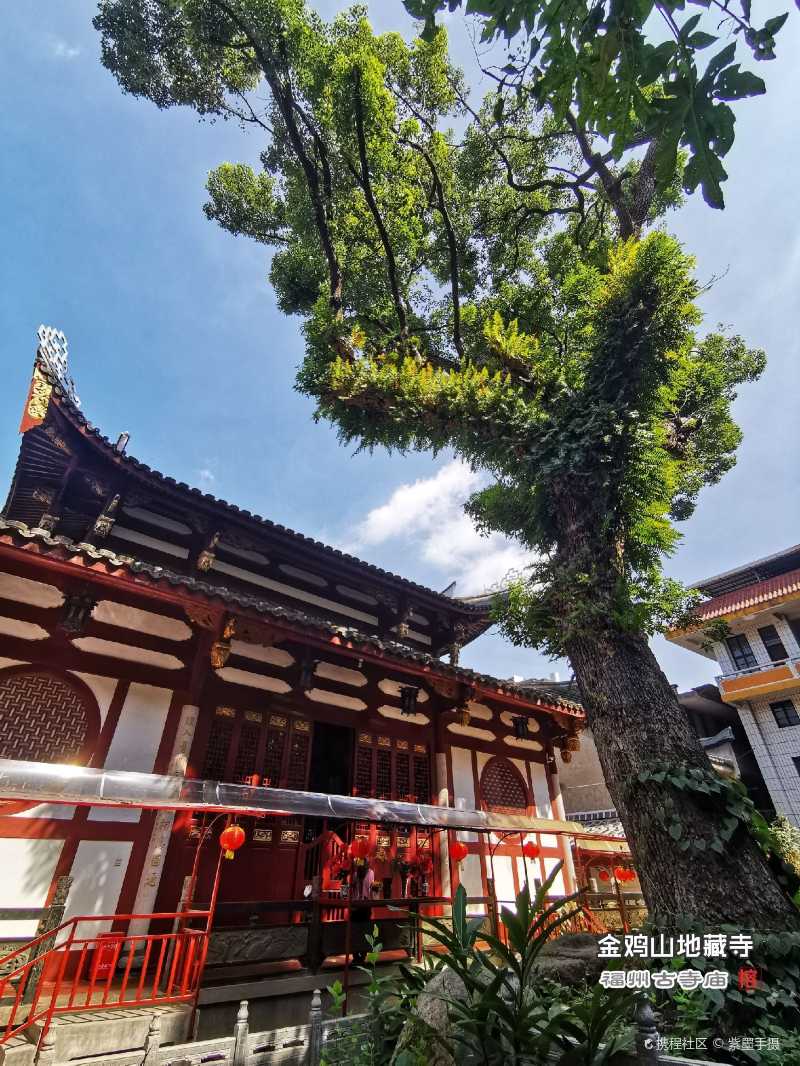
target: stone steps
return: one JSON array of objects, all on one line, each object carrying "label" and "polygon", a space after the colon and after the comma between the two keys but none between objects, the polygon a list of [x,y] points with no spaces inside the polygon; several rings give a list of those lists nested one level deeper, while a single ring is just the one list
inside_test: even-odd
[{"label": "stone steps", "polygon": [[11,1038],[6,1044],[2,1045],[2,1049],[5,1053],[5,1058],[0,1057],[0,1062],[5,1066],[33,1066],[36,1050],[35,1045],[22,1034]]},{"label": "stone steps", "polygon": [[[191,1011],[191,1006],[184,1004],[123,1008],[100,1011],[89,1009],[71,1014],[58,1015],[54,1020],[54,1058],[59,1064],[92,1056],[98,1062],[113,1054],[143,1048],[153,1016],[159,1016],[161,1027],[161,1041],[163,1045],[181,1043],[187,1040]],[[34,1023],[25,1031],[32,1048],[38,1041],[43,1027],[41,1023]],[[17,1061],[7,1057],[5,1062],[17,1065]],[[27,1066],[27,1061],[19,1060],[19,1066]]]}]

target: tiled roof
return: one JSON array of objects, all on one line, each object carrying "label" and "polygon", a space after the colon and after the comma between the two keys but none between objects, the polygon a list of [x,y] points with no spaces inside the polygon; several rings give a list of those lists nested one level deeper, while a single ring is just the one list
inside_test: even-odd
[{"label": "tiled roof", "polygon": [[84,543],[76,543],[65,537],[51,534],[41,529],[31,529],[23,523],[0,518],[0,538],[4,534],[10,537],[13,543],[36,542],[53,553],[64,552],[96,562],[104,562],[113,567],[125,569],[132,574],[144,577],[156,583],[179,587],[212,600],[220,600],[227,606],[254,612],[299,629],[342,638],[356,646],[381,651],[394,658],[411,661],[432,669],[438,675],[488,687],[570,715],[583,715],[582,707],[573,701],[556,696],[546,697],[533,685],[505,681],[463,667],[453,666],[427,653],[415,650],[400,642],[365,633],[353,627],[343,626],[319,614],[279,605],[268,600],[210,583],[193,576],[172,571],[166,568]]},{"label": "tiled roof", "polygon": [[580,695],[578,687],[574,680],[564,681],[555,681],[551,679],[544,679],[528,678],[518,682],[509,683],[509,687],[519,687],[527,691],[535,691],[544,698],[554,701],[565,701],[580,706]]},{"label": "tiled roof", "polygon": [[749,562],[731,570],[694,582],[692,586],[699,589],[707,595],[714,597],[739,590],[756,583],[780,576],[796,569],[800,566],[800,545],[794,545],[772,554]]},{"label": "tiled roof", "polygon": [[263,528],[314,549],[328,556],[359,567],[373,575],[395,582],[440,601],[451,609],[455,607],[479,618],[487,616],[490,607],[491,595],[463,599],[445,595],[291,529],[175,479],[116,449],[113,443],[92,424],[66,393],[59,382],[42,362],[38,360],[39,369],[53,387],[53,395],[61,412],[90,440],[117,464],[121,464],[135,474],[150,482],[157,482],[195,501],[200,501],[230,513],[241,519],[257,523]]},{"label": "tiled roof", "polygon": [[751,608],[763,608],[774,601],[779,600],[787,595],[800,592],[800,569],[796,569],[781,575],[753,583],[742,588],[713,597],[700,605],[696,612],[701,620],[708,621]]},{"label": "tiled roof", "polygon": [[625,840],[625,832],[622,823],[618,818],[604,822],[595,822],[581,826],[584,832],[588,834],[606,837],[613,837],[621,840]]}]

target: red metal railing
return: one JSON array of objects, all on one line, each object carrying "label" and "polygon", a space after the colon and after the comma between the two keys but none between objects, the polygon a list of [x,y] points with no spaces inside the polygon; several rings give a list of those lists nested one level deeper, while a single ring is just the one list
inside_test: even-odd
[{"label": "red metal railing", "polygon": [[[88,1009],[99,1010],[172,1003],[193,1003],[196,998],[208,948],[211,911],[192,911],[104,916],[77,916],[0,958],[0,1046],[35,1023],[43,1023],[40,1039],[46,1034],[54,1016]],[[129,923],[136,920],[168,922],[173,928],[161,933],[86,933],[82,926]],[[203,928],[189,928],[189,921],[203,921]]]}]

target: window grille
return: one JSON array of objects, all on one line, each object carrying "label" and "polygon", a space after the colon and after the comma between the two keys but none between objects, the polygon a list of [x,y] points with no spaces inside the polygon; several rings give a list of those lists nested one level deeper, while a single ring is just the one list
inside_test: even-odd
[{"label": "window grille", "polygon": [[48,762],[73,762],[81,758],[88,741],[90,724],[94,716],[87,699],[67,680],[45,671],[29,670],[17,670],[0,674],[0,758]]},{"label": "window grille", "polygon": [[782,728],[800,725],[800,716],[791,700],[784,700],[769,704],[777,725]]},{"label": "window grille", "polygon": [[414,791],[416,802],[423,804],[427,804],[431,802],[430,772],[429,759],[427,754],[417,753],[414,757]]},{"label": "window grille", "polygon": [[238,741],[232,776],[235,782],[243,782],[245,778],[251,776],[257,772],[257,763],[258,749],[261,732],[261,726],[255,723],[246,721],[242,725]]},{"label": "window grille", "polygon": [[395,789],[397,799],[404,800],[408,799],[411,794],[411,780],[409,756],[403,752],[397,752]]},{"label": "window grille", "polygon": [[487,763],[480,780],[480,790],[484,803],[488,809],[500,813],[513,813],[526,810],[528,806],[528,796],[527,789],[520,774],[507,758],[496,756]]},{"label": "window grille", "polygon": [[[297,728],[298,723],[295,723],[292,732],[286,787],[290,789],[302,790],[306,788],[308,758],[310,746],[310,731],[306,728],[301,730]],[[302,722],[303,726],[307,727],[308,723]]]},{"label": "window grille", "polygon": [[270,719],[265,750],[264,765],[264,784],[274,787],[280,787],[281,777],[287,732],[285,717],[272,715]]},{"label": "window grille", "polygon": [[736,670],[748,669],[757,666],[757,661],[748,640],[746,636],[740,634],[727,637],[726,642],[728,648],[735,666]]},{"label": "window grille", "polygon": [[773,662],[780,662],[786,659],[788,656],[786,649],[774,625],[767,625],[758,629],[759,634],[766,650],[770,658]]}]

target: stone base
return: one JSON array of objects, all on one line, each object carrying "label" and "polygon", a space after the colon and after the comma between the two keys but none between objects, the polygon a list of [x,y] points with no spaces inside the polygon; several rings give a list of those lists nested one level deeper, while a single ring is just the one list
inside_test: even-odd
[{"label": "stone base", "polygon": [[[56,1020],[54,1056],[56,1062],[63,1063],[93,1055],[96,1061],[102,1061],[99,1056],[143,1048],[153,1016],[159,1015],[161,1023],[161,1045],[180,1043],[187,1040],[191,1009],[187,1004],[171,1006],[152,1006],[124,1008],[104,1011],[88,1011],[58,1016]],[[42,1026],[34,1023],[26,1032],[34,1045],[38,1042]]]}]

